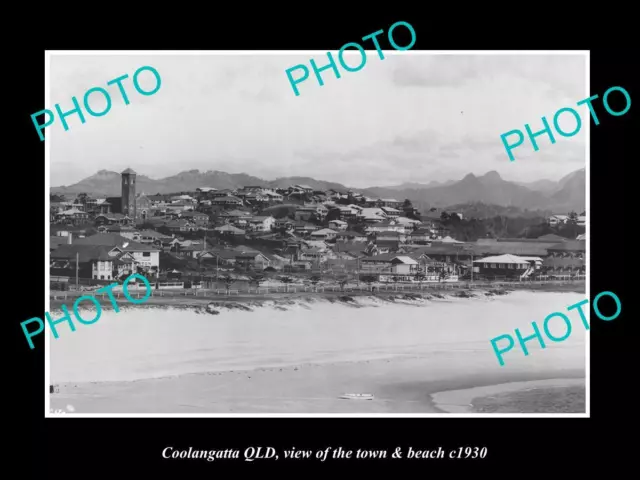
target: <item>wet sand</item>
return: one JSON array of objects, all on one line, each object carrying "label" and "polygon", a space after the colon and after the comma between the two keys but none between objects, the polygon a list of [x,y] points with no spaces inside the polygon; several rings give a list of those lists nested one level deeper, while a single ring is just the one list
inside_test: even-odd
[{"label": "wet sand", "polygon": [[[523,394],[521,393],[542,390],[548,392],[552,388],[561,388],[578,386],[585,387],[585,378],[554,378],[546,380],[521,381],[503,384],[484,386],[479,386],[474,388],[459,390],[449,390],[432,395],[432,400],[438,408],[451,413],[477,413],[478,409],[474,407],[479,400],[488,400],[495,397],[508,395],[514,393]],[[496,413],[500,413],[502,409],[498,408]]]},{"label": "wet sand", "polygon": [[[429,358],[414,357],[329,364],[308,364],[290,367],[183,375],[127,382],[67,383],[60,384],[60,393],[51,395],[51,409],[65,409],[66,405],[72,405],[77,413],[346,413],[446,413],[450,411],[432,400],[431,395],[440,392],[501,384],[500,392],[506,383],[549,379],[566,378],[584,381],[585,372],[579,361],[566,362],[566,348],[548,348],[526,358],[513,358],[509,368],[494,365],[495,359],[482,360],[473,350],[462,351],[458,350],[433,352]],[[372,393],[375,400],[345,400],[338,397],[345,393]],[[573,350],[578,357],[584,352],[584,345],[576,345]],[[566,363],[568,367],[558,368],[558,364]],[[467,371],[460,372],[462,363]]]}]

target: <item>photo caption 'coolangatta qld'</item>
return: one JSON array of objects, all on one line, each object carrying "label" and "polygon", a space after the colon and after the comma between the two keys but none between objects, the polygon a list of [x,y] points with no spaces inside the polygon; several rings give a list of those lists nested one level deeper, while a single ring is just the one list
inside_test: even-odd
[{"label": "photo caption 'coolangatta qld'", "polygon": [[[58,339],[46,331],[48,410],[68,412],[60,418],[111,415],[457,415],[536,414],[587,415],[588,330],[573,330],[570,340],[547,345],[543,355],[514,355],[501,367],[489,339],[585,300],[587,279],[587,128],[539,152],[523,143],[517,162],[507,162],[495,131],[507,131],[577,98],[587,98],[588,53],[398,52],[380,41],[386,61],[370,63],[356,75],[324,79],[332,88],[311,88],[296,97],[282,77],[285,68],[324,59],[328,52],[99,52],[49,52],[47,105],[54,105],[117,74],[151,64],[162,73],[162,95],[138,98],[122,110],[123,100],[113,95],[110,114],[92,120],[70,135],[58,122],[48,126],[45,144],[50,165],[48,310],[55,319],[63,306],[138,273],[152,288],[144,303],[119,303],[119,311],[102,301],[100,321],[71,335],[58,324]],[[343,51],[344,58],[361,58],[362,52]],[[65,119],[71,129],[81,121],[70,116]],[[82,319],[95,316],[78,306]]]}]

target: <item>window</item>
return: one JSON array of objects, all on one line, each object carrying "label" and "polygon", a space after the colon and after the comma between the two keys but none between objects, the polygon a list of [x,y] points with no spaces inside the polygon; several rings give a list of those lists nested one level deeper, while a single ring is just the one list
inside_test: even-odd
[{"label": "window", "polygon": [[150,252],[143,252],[142,256],[145,257],[149,257],[151,256]]},{"label": "window", "polygon": [[93,276],[94,279],[98,279],[98,276],[96,275]]},{"label": "window", "polygon": [[491,266],[491,268],[496,268],[496,264],[494,263],[492,263]]},{"label": "window", "polygon": [[104,280],[104,275],[101,275],[100,278],[102,280]]}]

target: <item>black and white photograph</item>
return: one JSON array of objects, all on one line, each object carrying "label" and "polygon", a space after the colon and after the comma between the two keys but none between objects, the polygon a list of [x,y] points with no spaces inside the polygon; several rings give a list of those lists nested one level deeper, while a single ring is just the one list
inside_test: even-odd
[{"label": "black and white photograph", "polygon": [[[589,131],[595,129],[587,105],[575,106],[589,95],[589,52],[399,51],[384,48],[384,53],[367,49],[365,66],[356,72],[332,67],[326,51],[120,51],[47,51],[45,128],[32,133],[46,135],[48,306],[50,320],[44,319],[46,411],[47,417],[400,416],[410,417],[589,416],[589,305],[582,316],[576,305],[589,298]],[[582,129],[571,137],[556,133],[575,131],[576,117],[566,114],[546,132],[542,116],[552,123],[555,111],[570,106],[579,113]],[[502,135],[516,130],[524,134],[511,159]],[[348,50],[343,57],[352,66],[362,60],[358,50]]]}]

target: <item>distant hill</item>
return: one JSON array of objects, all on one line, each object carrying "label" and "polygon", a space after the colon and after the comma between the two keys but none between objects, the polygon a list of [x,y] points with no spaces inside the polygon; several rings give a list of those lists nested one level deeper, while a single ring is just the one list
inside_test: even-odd
[{"label": "distant hill", "polygon": [[574,210],[579,214],[586,209],[586,173],[585,169],[581,169],[570,174],[562,178],[558,183],[559,188],[553,194],[551,198],[556,212],[562,212]]},{"label": "distant hill", "polygon": [[[319,190],[334,189],[344,191],[349,189],[343,185],[333,182],[321,181],[306,177],[284,177],[271,181],[267,181],[244,173],[234,174],[218,171],[201,172],[197,170],[189,170],[161,179],[155,180],[140,174],[136,176],[137,186],[137,192],[143,192],[147,194],[166,193],[172,193],[184,191],[193,191],[199,187],[212,187],[218,189],[234,189],[254,185],[262,185],[274,188],[287,187],[293,184],[303,184]],[[121,178],[120,173],[112,171],[102,170],[73,185],[56,187],[51,187],[51,193],[71,194],[86,193],[93,195],[119,195],[121,191]]]},{"label": "distant hill", "polygon": [[445,182],[432,181],[428,183],[424,184],[425,183],[406,182],[400,185],[395,186],[377,187],[371,187],[367,190],[372,190],[379,189],[397,191],[411,189],[415,190],[418,189],[426,189],[435,187],[440,186],[444,186],[452,184],[457,182],[453,180],[449,180]]},{"label": "distant hill", "polygon": [[538,218],[550,216],[553,212],[549,210],[532,210],[511,206],[503,206],[492,204],[488,204],[481,202],[472,202],[470,203],[458,204],[445,207],[442,210],[450,213],[455,212],[462,213],[464,219],[477,218],[475,219],[492,218],[497,216],[512,217]]},{"label": "distant hill", "polygon": [[[433,182],[425,184],[409,183],[393,187],[350,188],[339,183],[314,179],[309,177],[284,177],[273,180],[266,180],[243,173],[234,174],[218,171],[201,172],[197,170],[184,171],[172,176],[155,180],[143,175],[137,175],[137,191],[149,194],[193,191],[199,187],[211,187],[219,189],[232,189],[252,185],[262,185],[273,188],[284,187],[294,184],[303,184],[318,190],[333,189],[344,192],[352,190],[374,198],[395,198],[399,200],[410,199],[416,208],[423,210],[432,207],[444,207],[463,204],[476,203],[521,209],[553,211],[553,213],[565,213],[574,209],[579,213],[585,209],[585,170],[581,169],[564,177],[552,188],[550,182],[542,180],[529,185],[537,184],[538,189],[502,179],[498,173],[493,171],[481,176],[469,174],[460,180],[437,185]],[[118,172],[103,170],[73,185],[52,188],[50,193],[59,193],[71,196],[84,192],[91,195],[118,196],[121,190],[121,178]]]},{"label": "distant hill", "polygon": [[515,183],[503,180],[497,172],[493,171],[479,177],[469,173],[461,180],[449,185],[426,189],[416,193],[415,200],[437,207],[473,202],[532,209],[549,207],[549,198],[540,192],[536,192]]},{"label": "distant hill", "polygon": [[320,190],[325,191],[331,189],[339,191],[346,191],[350,188],[338,183],[318,180],[308,177],[283,177],[275,180],[266,182],[261,179],[260,184],[264,184],[269,187],[274,188],[286,188],[292,185],[306,185],[316,190]]},{"label": "distant hill", "polygon": [[558,185],[556,190],[560,190],[564,187],[571,182],[580,181],[586,181],[586,170],[587,169],[584,168],[574,171],[563,177],[557,182]]},{"label": "distant hill", "polygon": [[551,193],[558,188],[558,182],[546,179],[542,179],[537,181],[529,182],[515,182],[518,184],[525,187],[529,188],[530,190],[537,191],[545,193]]},{"label": "distant hill", "polygon": [[[87,193],[95,195],[100,195],[115,196],[120,195],[121,189],[121,175],[117,172],[105,170],[100,170],[95,174],[82,180],[75,184],[69,186],[51,187],[51,193],[73,194],[82,193]],[[137,176],[138,190],[142,191],[154,184],[156,181],[142,175]]]}]

